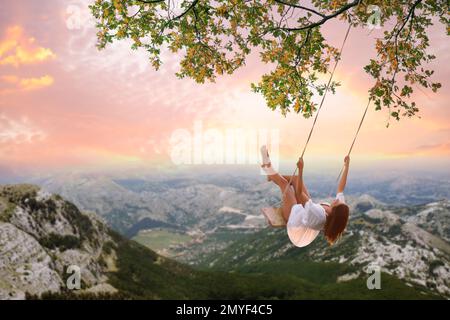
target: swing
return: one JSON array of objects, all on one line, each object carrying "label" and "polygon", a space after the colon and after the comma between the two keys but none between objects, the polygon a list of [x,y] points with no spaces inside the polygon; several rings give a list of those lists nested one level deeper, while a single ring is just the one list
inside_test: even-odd
[{"label": "swing", "polygon": [[[336,69],[345,44],[349,34],[351,28],[351,24],[350,22],[343,41],[338,59],[336,61],[323,95],[321,102],[317,111],[311,128],[303,150],[300,158],[303,158],[314,129],[319,114],[324,102],[327,93],[333,77],[334,73]],[[282,211],[282,200],[276,206],[272,207],[265,207],[260,210],[266,218],[268,224],[272,227],[285,227],[287,223],[284,218]],[[350,155],[357,138],[362,125],[368,110],[371,101],[370,97],[362,117],[355,135],[347,155]],[[296,167],[293,174],[292,174],[288,184],[284,191],[282,195],[282,199],[283,199],[289,187],[291,188],[292,180],[296,173],[298,168]],[[343,171],[343,166],[336,180],[338,181]]]},{"label": "swing", "polygon": [[261,209],[261,210],[264,215],[265,216],[268,223],[271,227],[282,227],[286,226],[286,222],[283,216],[281,207],[265,207]]}]

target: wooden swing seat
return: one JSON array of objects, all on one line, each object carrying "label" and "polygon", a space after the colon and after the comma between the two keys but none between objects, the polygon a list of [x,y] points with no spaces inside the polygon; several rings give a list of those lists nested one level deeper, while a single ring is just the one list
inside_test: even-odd
[{"label": "wooden swing seat", "polygon": [[270,226],[275,227],[284,227],[286,226],[286,222],[283,216],[281,207],[265,207],[261,209],[261,210]]}]

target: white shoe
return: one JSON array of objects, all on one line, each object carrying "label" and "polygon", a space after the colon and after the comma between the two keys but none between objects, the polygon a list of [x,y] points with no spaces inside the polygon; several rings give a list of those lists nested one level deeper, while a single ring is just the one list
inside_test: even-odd
[{"label": "white shoe", "polygon": [[270,159],[266,145],[262,145],[260,151],[261,151],[262,161],[262,165],[261,167],[267,175],[273,175],[277,173],[273,168],[272,168]]},{"label": "white shoe", "polygon": [[263,165],[270,165],[271,162],[269,157],[268,150],[266,145],[262,145],[260,149],[262,160]]}]

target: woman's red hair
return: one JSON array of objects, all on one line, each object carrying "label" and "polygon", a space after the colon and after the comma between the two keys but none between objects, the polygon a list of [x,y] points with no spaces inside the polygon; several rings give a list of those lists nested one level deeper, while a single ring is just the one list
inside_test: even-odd
[{"label": "woman's red hair", "polygon": [[349,218],[349,208],[345,203],[341,203],[332,207],[331,213],[327,215],[327,217],[324,229],[324,233],[327,240],[330,245],[334,244],[341,236],[345,229]]}]

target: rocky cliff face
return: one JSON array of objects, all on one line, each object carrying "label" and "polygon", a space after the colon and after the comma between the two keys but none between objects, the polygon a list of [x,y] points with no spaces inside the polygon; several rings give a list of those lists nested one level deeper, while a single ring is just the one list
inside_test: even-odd
[{"label": "rocky cliff face", "polygon": [[111,245],[112,241],[104,224],[91,214],[81,212],[71,203],[58,196],[47,193],[32,185],[0,186],[0,299],[24,299],[27,292],[34,295],[39,295],[45,292],[58,292],[66,287],[66,279],[71,275],[66,273],[68,267],[74,265],[80,268],[82,276],[82,288],[86,290],[115,292],[114,288],[107,283],[108,278],[105,273],[114,268],[114,253],[103,248]]}]

